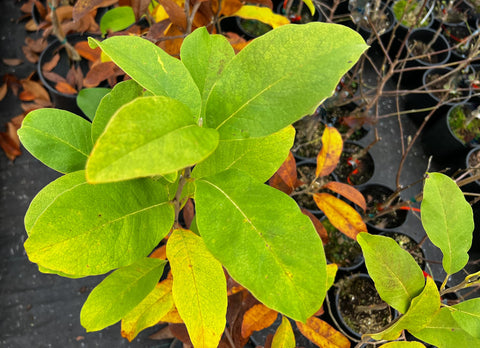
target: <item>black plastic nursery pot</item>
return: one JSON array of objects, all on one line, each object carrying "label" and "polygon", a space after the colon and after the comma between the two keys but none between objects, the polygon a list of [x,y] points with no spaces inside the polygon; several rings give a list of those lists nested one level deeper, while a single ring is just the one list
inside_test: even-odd
[{"label": "black plastic nursery pot", "polygon": [[452,114],[459,110],[464,111],[468,109],[472,110],[475,106],[469,103],[452,105],[447,111],[440,114],[430,123],[423,133],[421,140],[426,152],[431,155],[436,162],[446,165],[448,165],[460,168],[464,166],[466,156],[469,150],[469,146],[462,141],[457,137],[452,129],[449,121]]},{"label": "black plastic nursery pot", "polygon": [[441,31],[444,36],[449,42],[450,46],[452,47],[450,59],[450,62],[455,62],[463,60],[467,58],[470,54],[471,49],[473,48],[475,43],[475,39],[470,39],[472,33],[476,29],[465,25],[457,25],[441,24]]},{"label": "black plastic nursery pot", "polygon": [[[309,8],[300,0],[295,0],[293,1],[288,17],[286,14],[285,2],[281,2],[275,9],[276,13],[286,16],[290,20],[292,24],[305,24],[310,22],[321,21],[321,22],[325,21],[325,17],[323,16],[322,12],[318,7],[318,6],[314,4],[315,8],[315,13],[312,15]],[[298,8],[299,4],[301,6],[301,10],[298,14]]]},{"label": "black plastic nursery pot", "polygon": [[335,169],[334,172],[340,182],[356,186],[365,184],[373,177],[375,170],[375,164],[373,158],[368,151],[367,151],[360,145],[354,142],[347,141],[344,142],[343,151],[340,157],[339,163]]},{"label": "black plastic nursery pot", "polygon": [[400,227],[406,220],[409,208],[391,210],[390,208],[401,203],[400,195],[392,198],[394,191],[390,188],[384,185],[376,184],[368,184],[363,186],[359,189],[365,198],[367,206],[367,210],[364,214],[358,207],[357,209],[365,216],[364,220],[370,233],[377,234]]},{"label": "black plastic nursery pot", "polygon": [[396,316],[396,311],[386,304],[380,297],[374,286],[374,282],[367,273],[358,273],[344,277],[337,281],[329,292],[329,297],[330,301],[329,305],[332,317],[336,320],[339,330],[345,333],[352,339],[356,341],[360,340],[362,334],[378,332],[394,320]]},{"label": "black plastic nursery pot", "polygon": [[[71,94],[62,93],[55,88],[55,82],[48,79],[44,73],[43,67],[46,63],[50,62],[57,53],[61,56],[57,64],[51,71],[65,78],[73,63],[74,64],[81,69],[84,75],[88,72],[89,66],[89,62],[83,58],[78,62],[71,62],[63,45],[60,41],[56,39],[50,43],[44,51],[40,55],[37,67],[37,71],[41,81],[48,91],[52,99],[53,104],[57,108],[69,111],[85,117],[83,113],[79,108],[76,101],[77,93]],[[72,34],[66,37],[68,41],[72,46],[79,42],[88,40],[89,35]]]},{"label": "black plastic nursery pot", "polygon": [[442,25],[455,26],[468,26],[474,25],[475,21],[475,10],[471,4],[466,1],[462,0],[456,0],[454,1],[436,1],[435,4],[433,13],[434,17],[434,23],[433,25],[435,29]]},{"label": "black plastic nursery pot", "polygon": [[[387,45],[391,35],[395,22],[395,18],[392,10],[388,5],[381,1],[379,8],[375,8],[376,1],[350,0],[349,3],[349,8],[353,21],[357,27],[360,34],[366,40],[373,36],[374,32],[370,25],[370,21],[375,27],[376,31],[385,46]],[[374,39],[371,45],[379,45],[375,38]]]},{"label": "black plastic nursery pot", "polygon": [[[447,63],[450,58],[450,46],[445,37],[434,30],[430,28],[420,28],[416,29],[413,29],[407,39],[402,55],[410,59],[404,67],[410,69],[403,72],[401,76],[401,81],[402,85],[409,89],[415,89],[422,85],[422,75],[426,68],[433,67]],[[428,47],[429,51],[425,52]],[[431,53],[428,57],[427,53]],[[413,69],[417,67],[421,69]]]}]

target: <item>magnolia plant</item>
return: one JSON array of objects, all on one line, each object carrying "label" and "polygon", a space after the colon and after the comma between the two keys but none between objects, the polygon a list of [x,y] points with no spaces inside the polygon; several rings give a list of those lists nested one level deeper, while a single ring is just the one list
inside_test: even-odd
[{"label": "magnolia plant", "polygon": [[[332,94],[341,76],[350,69],[367,47],[361,37],[349,28],[335,24],[312,23],[305,25],[288,25],[280,27],[253,41],[236,55],[224,36],[209,34],[205,28],[199,28],[183,40],[179,59],[173,58],[151,42],[137,36],[115,36],[102,41],[90,39],[90,46],[98,47],[132,79],[117,84],[100,102],[92,123],[67,111],[52,109],[36,109],[26,117],[19,132],[23,145],[42,162],[65,175],[46,186],[33,200],[25,216],[25,225],[28,237],[24,245],[29,259],[38,264],[40,271],[73,278],[110,273],[90,294],[81,311],[81,324],[89,331],[100,330],[121,320],[123,334],[131,340],[140,331],[161,321],[184,322],[194,347],[213,347],[218,345],[226,326],[227,296],[226,273],[268,307],[300,322],[305,322],[320,309],[332,277],[328,275],[322,243],[312,223],[289,196],[264,184],[275,173],[287,156],[294,139],[293,122],[314,111],[323,100]],[[189,230],[180,222],[180,211],[191,200],[195,203],[195,218]],[[159,283],[167,261],[172,273]],[[167,247],[151,252],[164,242]]]},{"label": "magnolia plant", "polygon": [[[446,285],[452,275],[463,270],[469,259],[468,251],[472,243],[472,232],[474,228],[472,209],[457,185],[451,178],[439,173],[428,173],[425,183],[421,208],[421,218],[423,226],[431,242],[443,252],[442,264],[447,276],[439,288],[431,276],[426,277],[411,255],[390,238],[361,232],[356,238],[362,248],[368,272],[374,281],[376,289],[383,300],[399,312],[398,318],[382,331],[363,335],[361,341],[380,340],[398,340],[405,329],[416,338],[440,348],[455,347],[470,347],[480,345],[480,298],[471,298],[452,305],[442,300],[445,295],[474,286],[480,286],[480,272],[467,275],[460,283]],[[414,342],[411,347],[422,347],[422,343]]]}]

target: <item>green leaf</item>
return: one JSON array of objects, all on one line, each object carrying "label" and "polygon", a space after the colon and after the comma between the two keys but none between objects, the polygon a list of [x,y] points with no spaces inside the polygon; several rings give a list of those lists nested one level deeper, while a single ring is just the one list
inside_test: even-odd
[{"label": "green leaf", "polygon": [[462,192],[455,182],[446,175],[439,173],[428,173],[424,188],[423,199],[421,205],[421,220],[424,228],[428,236],[433,244],[440,248],[443,254],[443,267],[448,275],[458,272],[465,266],[469,259],[468,252],[472,243],[472,233],[474,228],[473,213],[469,203],[466,201]]},{"label": "green leaf", "polygon": [[180,101],[190,108],[193,115],[198,119],[201,109],[201,98],[200,93],[193,79],[188,70],[181,61],[171,56],[151,42],[145,39],[135,36],[113,36],[101,42],[89,37],[90,46],[94,48],[98,46],[124,71],[133,79],[146,89],[155,95],[167,96]]},{"label": "green leaf", "polygon": [[99,87],[95,88],[84,88],[80,90],[77,96],[77,104],[84,114],[92,121],[94,120],[95,114],[99,104],[102,98],[112,90],[109,88],[102,88]]},{"label": "green leaf", "polygon": [[219,130],[221,139],[233,139],[264,136],[276,132],[304,116],[313,112],[323,100],[332,94],[341,76],[349,70],[368,47],[358,33],[342,25],[315,22],[304,25],[285,25],[269,32],[254,40],[235,56],[225,68],[213,87],[207,102],[206,115],[206,126]]},{"label": "green leaf", "polygon": [[91,129],[91,124],[86,120],[74,114],[64,110],[56,109],[44,108],[35,110],[29,113],[23,121],[22,126],[18,131],[19,137],[24,147],[34,156],[49,167],[62,173],[67,173],[85,169],[85,164],[93,146],[90,135]]},{"label": "green leaf", "polygon": [[338,269],[338,265],[333,263],[331,264],[327,264],[326,269],[326,276],[327,274],[326,281],[326,287],[327,291],[333,286]]},{"label": "green leaf", "polygon": [[424,328],[418,331],[410,331],[411,334],[417,338],[425,342],[433,345],[439,348],[465,348],[480,347],[480,339],[474,337],[469,334],[456,322],[451,313],[451,308],[445,307],[440,309],[430,323]]},{"label": "green leaf", "polygon": [[410,306],[405,314],[400,317],[390,326],[386,329],[378,333],[367,335],[376,340],[394,340],[398,338],[403,330],[417,331],[427,326],[440,308],[440,295],[434,280],[430,277],[427,277],[426,285],[422,293],[413,299]]},{"label": "green leaf", "polygon": [[153,290],[134,308],[122,318],[121,327],[122,336],[128,339],[130,342],[144,329],[155,325],[174,307],[174,303],[172,295],[172,279],[165,279],[165,280],[157,284]]},{"label": "green leaf", "polygon": [[222,266],[207,249],[201,237],[188,230],[175,229],[167,241],[167,257],[170,263],[174,281],[172,290],[174,301],[179,313],[187,328],[191,341],[195,347],[217,347],[225,328],[227,307],[227,288],[225,275]]},{"label": "green leaf", "polygon": [[199,127],[195,124],[190,110],[178,101],[167,97],[158,96],[138,98],[119,109],[109,123],[105,131],[98,139],[87,163],[87,180],[92,183],[120,181],[134,178],[170,174],[201,161],[210,155],[218,145],[218,134],[216,130]]},{"label": "green leaf", "polygon": [[288,155],[288,153],[293,144],[295,135],[295,131],[293,127],[287,127],[277,132],[265,137],[245,139],[221,140],[216,150],[204,161],[198,164],[192,172],[192,176],[198,178],[213,175],[222,171],[234,168],[240,170],[247,172],[261,182],[265,182],[277,171]]},{"label": "green leaf", "polygon": [[206,101],[213,85],[221,73],[224,67],[235,55],[234,50],[227,40],[223,35],[210,35],[204,26],[196,30],[185,38],[181,47],[180,55],[183,63],[190,72],[202,96],[202,115],[204,115],[204,110]]},{"label": "green leaf", "polygon": [[196,180],[196,190],[195,194],[198,229],[208,248],[212,253],[224,266],[232,277],[246,288],[265,305],[298,321],[305,321],[321,307],[326,291],[326,261],[321,241],[309,218],[302,213],[293,199],[278,190],[258,182],[243,172],[235,170],[229,170],[212,177],[208,177]]},{"label": "green leaf", "polygon": [[393,239],[388,237],[361,232],[356,238],[361,247],[363,252],[368,272],[374,281],[377,290],[381,298],[391,306],[396,309],[401,313],[405,313],[409,307],[411,302],[414,297],[418,296],[425,286],[425,282],[423,272],[410,254],[399,246]]},{"label": "green leaf", "polygon": [[54,202],[57,197],[76,186],[81,185],[85,183],[85,171],[82,170],[62,176],[45,186],[34,198],[31,202],[29,207],[25,215],[24,220],[25,228],[28,235],[39,216]]},{"label": "green leaf", "polygon": [[126,80],[128,81],[123,81],[115,85],[113,89],[101,100],[96,111],[95,117],[92,124],[92,137],[94,144],[101,134],[102,134],[111,118],[118,109],[124,105],[143,95],[143,88],[133,80]]},{"label": "green leaf", "polygon": [[29,219],[29,225],[33,224],[30,230],[30,235],[25,244],[25,249],[30,260],[45,268],[75,276],[102,274],[118,267],[127,265],[149,254],[168,232],[173,224],[174,216],[173,207],[167,200],[167,189],[162,181],[155,181],[148,179],[142,179],[112,184],[89,185],[78,173],[71,173],[75,178],[64,178],[62,182],[48,189],[35,204],[35,210]]},{"label": "green leaf", "polygon": [[480,340],[480,298],[474,298],[462,302],[450,307],[455,309],[451,314],[456,321],[460,326],[464,330],[474,337],[479,338]]},{"label": "green leaf", "polygon": [[103,15],[100,21],[100,29],[103,36],[109,31],[113,31],[114,32],[123,30],[135,23],[135,15],[132,7],[128,6],[120,6],[109,10]]},{"label": "green leaf", "polygon": [[130,265],[120,268],[109,275],[91,292],[82,308],[80,316],[81,323],[88,332],[101,330],[106,327],[112,325],[120,320],[133,309],[152,291],[162,275],[166,261],[152,258],[143,258]]},{"label": "green leaf", "polygon": [[295,348],[296,344],[295,337],[291,325],[289,321],[286,317],[282,316],[282,321],[280,325],[277,329],[274,336],[272,341],[271,348]]}]

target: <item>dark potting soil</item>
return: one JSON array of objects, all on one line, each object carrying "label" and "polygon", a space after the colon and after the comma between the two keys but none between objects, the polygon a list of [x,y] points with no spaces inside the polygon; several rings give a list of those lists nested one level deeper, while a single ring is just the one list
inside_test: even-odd
[{"label": "dark potting soil", "polygon": [[[332,191],[328,190],[322,188],[325,184],[331,181],[335,181],[335,177],[331,175],[324,177],[318,178],[313,182],[315,178],[315,171],[316,167],[314,164],[310,165],[306,164],[307,165],[301,165],[297,167],[297,171],[298,179],[306,184],[299,186],[301,187],[296,188],[292,196],[297,202],[300,207],[311,210],[319,210],[315,202],[311,193],[325,192],[330,193],[336,195]],[[309,193],[305,193],[295,194],[308,188],[309,186]]]},{"label": "dark potting soil", "polygon": [[[394,228],[402,225],[406,218],[407,211],[398,209],[390,211],[387,213],[383,213],[384,210],[389,208],[383,206],[390,198],[391,193],[386,193],[388,192],[378,190],[373,186],[362,190],[362,194],[364,195],[367,205],[367,209],[365,214],[369,220],[367,222],[378,228]],[[394,206],[400,202],[400,198],[396,197],[388,206]]]},{"label": "dark potting soil", "polygon": [[473,40],[467,40],[471,33],[467,27],[463,26],[452,26],[448,27],[444,27],[443,33],[445,37],[449,43],[452,47],[458,45],[457,47],[453,49],[458,55],[465,57],[467,56],[474,42]]},{"label": "dark potting soil", "polygon": [[409,44],[408,48],[411,53],[413,57],[421,56],[425,56],[425,57],[418,59],[428,64],[434,64],[438,63],[438,56],[432,53],[436,52],[431,48],[429,44],[418,40],[413,40],[413,42]]},{"label": "dark potting soil", "polygon": [[427,89],[431,91],[438,91],[430,93],[434,95],[440,100],[447,101],[451,99],[458,99],[462,100],[468,96],[469,92],[468,90],[467,77],[462,75],[454,76],[451,75],[445,76],[442,74],[437,73],[433,73],[426,76],[425,81],[428,85]]},{"label": "dark potting soil", "polygon": [[362,277],[353,277],[340,280],[338,284],[339,288],[339,310],[345,322],[352,330],[361,334],[378,332],[392,321],[394,318],[393,310],[382,300],[377,292],[371,279]]},{"label": "dark potting soil", "polygon": [[335,169],[334,172],[340,182],[347,183],[353,185],[358,185],[366,183],[373,175],[374,171],[374,164],[373,159],[367,151],[363,153],[363,149],[361,146],[351,143],[344,143],[343,151],[340,157],[339,163]]},{"label": "dark potting soil", "polygon": [[338,265],[338,266],[347,268],[355,265],[362,261],[363,257],[361,247],[356,241],[342,233],[337,229],[325,218],[322,223],[327,231],[328,237],[328,243],[325,244],[324,248],[327,260]]},{"label": "dark potting soil", "polygon": [[297,121],[294,125],[296,132],[294,145],[292,152],[297,155],[306,158],[316,158],[321,148],[322,144],[321,139],[325,126],[321,120],[319,115],[314,115],[304,116],[301,120]]}]

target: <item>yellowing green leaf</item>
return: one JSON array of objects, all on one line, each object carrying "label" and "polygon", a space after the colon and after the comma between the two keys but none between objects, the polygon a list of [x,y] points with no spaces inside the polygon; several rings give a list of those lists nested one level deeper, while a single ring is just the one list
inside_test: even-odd
[{"label": "yellowing green leaf", "polygon": [[221,338],[226,324],[227,292],[226,281],[222,266],[207,249],[201,237],[188,230],[175,229],[167,242],[167,256],[170,263],[173,277],[173,296],[176,307],[187,328],[191,340],[194,346],[208,348],[217,346]]},{"label": "yellowing green leaf", "polygon": [[173,309],[175,308],[172,295],[172,287],[173,281],[170,279],[166,279],[159,283],[158,283],[152,291],[134,308],[126,315],[122,318],[121,327],[121,334],[131,342],[143,329],[156,325],[159,321]]},{"label": "yellowing green leaf", "polygon": [[339,162],[340,156],[343,150],[343,141],[340,133],[336,128],[327,126],[324,130],[322,137],[322,147],[317,157],[316,177],[322,177],[331,174]]},{"label": "yellowing green leaf", "polygon": [[97,142],[87,163],[87,180],[92,183],[112,182],[142,177],[170,174],[186,167],[191,166],[204,159],[214,151],[218,144],[218,134],[215,130],[200,127],[194,123],[194,118],[189,109],[179,101],[166,97],[145,97],[136,99],[118,110]]},{"label": "yellowing green leaf", "polygon": [[480,298],[474,298],[462,302],[450,307],[454,309],[451,314],[458,324],[467,332],[474,337],[480,338]]},{"label": "yellowing green leaf", "polygon": [[86,328],[87,332],[100,330],[117,322],[139,304],[153,289],[162,275],[163,269],[167,261],[151,258],[143,258],[132,264],[118,269],[105,278],[90,294],[82,308],[80,317],[82,326]]},{"label": "yellowing green leaf", "polygon": [[367,231],[367,228],[361,217],[357,211],[347,203],[327,193],[317,193],[313,195],[314,200],[317,205],[325,214],[330,222],[340,231],[352,239],[356,240],[358,233]]},{"label": "yellowing green leaf", "polygon": [[282,15],[276,14],[270,9],[266,7],[263,7],[251,5],[244,5],[236,12],[232,15],[247,19],[251,19],[258,20],[264,23],[268,24],[274,28],[291,23],[288,19]]},{"label": "yellowing green leaf", "polygon": [[410,342],[406,341],[397,341],[393,342],[390,342],[382,345],[379,347],[388,348],[423,348],[426,346],[422,344],[422,343],[414,341]]},{"label": "yellowing green leaf", "polygon": [[295,348],[296,344],[295,337],[291,325],[289,321],[286,317],[282,316],[282,321],[275,334],[273,338],[271,348]]}]

